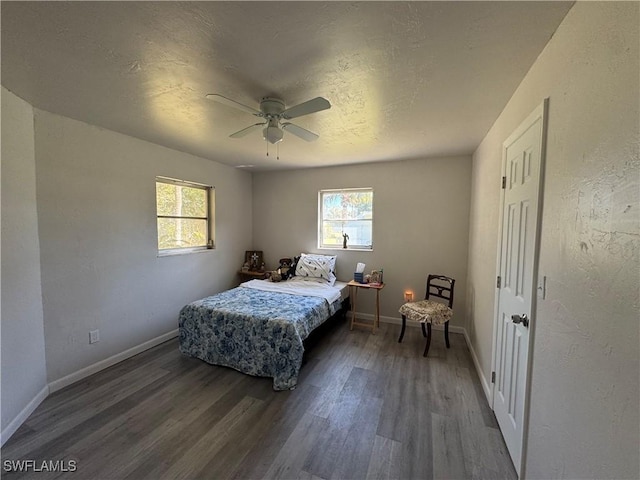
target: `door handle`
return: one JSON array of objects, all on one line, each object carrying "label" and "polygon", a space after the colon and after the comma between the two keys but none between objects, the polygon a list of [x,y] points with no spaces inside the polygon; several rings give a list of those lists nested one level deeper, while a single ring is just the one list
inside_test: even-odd
[{"label": "door handle", "polygon": [[520,315],[513,315],[511,316],[513,323],[518,324],[522,323],[527,328],[529,324],[529,320],[527,314],[522,314]]}]

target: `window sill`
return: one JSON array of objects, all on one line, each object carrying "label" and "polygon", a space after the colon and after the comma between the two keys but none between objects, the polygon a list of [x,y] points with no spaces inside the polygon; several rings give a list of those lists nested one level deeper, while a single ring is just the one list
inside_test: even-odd
[{"label": "window sill", "polygon": [[363,248],[349,247],[345,248],[347,249],[340,247],[318,247],[319,250],[336,251],[349,251],[368,252],[372,252],[374,248],[361,247]]},{"label": "window sill", "polygon": [[215,250],[215,248],[199,247],[198,248],[180,249],[162,250],[158,251],[157,256],[158,257],[176,256],[183,255],[198,253],[202,253]]}]

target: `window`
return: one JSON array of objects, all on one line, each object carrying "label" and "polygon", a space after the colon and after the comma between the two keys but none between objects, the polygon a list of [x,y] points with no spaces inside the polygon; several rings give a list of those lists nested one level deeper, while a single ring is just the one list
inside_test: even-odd
[{"label": "window", "polygon": [[187,251],[213,248],[213,209],[214,191],[213,187],[189,182],[162,177],[156,177],[156,193],[158,244],[159,251],[167,253],[173,250]]},{"label": "window", "polygon": [[372,250],[373,193],[373,188],[357,188],[358,189],[322,190],[319,193],[319,248],[343,248],[344,235],[348,235],[347,248]]}]

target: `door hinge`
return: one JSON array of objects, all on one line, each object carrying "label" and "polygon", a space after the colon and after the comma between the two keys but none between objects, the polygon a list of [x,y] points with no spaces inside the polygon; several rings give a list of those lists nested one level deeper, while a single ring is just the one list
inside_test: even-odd
[{"label": "door hinge", "polygon": [[495,371],[492,371],[491,376],[491,383],[495,383],[496,373]]},{"label": "door hinge", "polygon": [[501,288],[501,276],[497,276],[496,284],[496,288]]},{"label": "door hinge", "polygon": [[506,176],[503,176],[502,179],[502,189],[505,189],[506,187]]}]

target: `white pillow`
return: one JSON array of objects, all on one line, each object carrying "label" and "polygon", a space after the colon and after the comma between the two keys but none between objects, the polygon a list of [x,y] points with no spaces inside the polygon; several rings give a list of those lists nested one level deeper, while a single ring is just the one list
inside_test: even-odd
[{"label": "white pillow", "polygon": [[337,256],[313,254],[308,254],[302,253],[296,267],[295,275],[307,280],[326,282],[330,285],[334,284],[336,280],[335,273],[335,264]]}]

